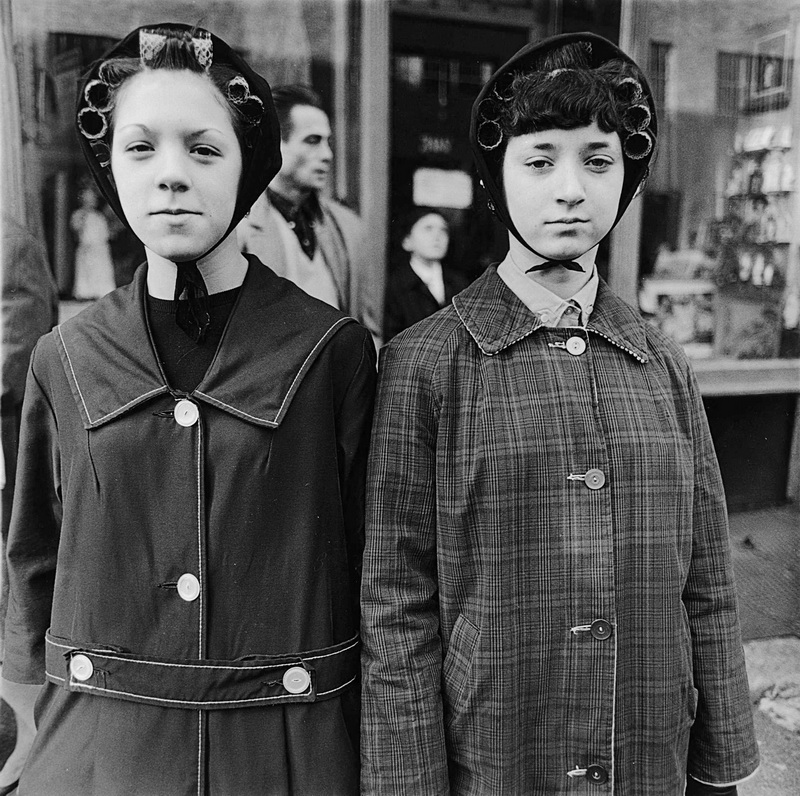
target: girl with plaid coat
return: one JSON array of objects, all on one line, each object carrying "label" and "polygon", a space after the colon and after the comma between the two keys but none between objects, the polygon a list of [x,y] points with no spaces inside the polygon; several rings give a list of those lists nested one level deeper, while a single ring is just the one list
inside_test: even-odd
[{"label": "girl with plaid coat", "polygon": [[608,289],[594,266],[598,243],[619,220],[647,174],[657,135],[655,108],[646,80],[633,62],[612,44],[592,34],[568,34],[525,47],[494,75],[474,103],[471,144],[494,211],[509,229],[509,254],[439,312],[399,335],[383,351],[368,480],[367,538],[362,585],[363,620],[362,789],[367,794],[606,794],[644,796],[731,792],[758,764],[740,636],[722,485],[697,384],[681,350]]}]

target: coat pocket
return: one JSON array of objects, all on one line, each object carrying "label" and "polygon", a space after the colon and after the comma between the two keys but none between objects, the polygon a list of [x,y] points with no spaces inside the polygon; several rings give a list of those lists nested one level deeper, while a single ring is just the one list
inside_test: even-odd
[{"label": "coat pocket", "polygon": [[470,685],[471,676],[475,654],[481,630],[462,614],[456,620],[448,644],[442,671],[442,689],[445,719],[445,724],[448,728],[458,716],[467,710],[470,697],[474,690]]}]

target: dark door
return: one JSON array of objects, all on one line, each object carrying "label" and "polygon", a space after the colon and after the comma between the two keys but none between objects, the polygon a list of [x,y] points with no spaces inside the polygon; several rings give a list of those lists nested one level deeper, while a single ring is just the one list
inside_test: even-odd
[{"label": "dark door", "polygon": [[391,263],[399,254],[398,219],[415,204],[436,207],[448,220],[451,227],[450,264],[475,278],[488,263],[503,258],[507,247],[507,233],[493,218],[486,205],[486,198],[478,182],[468,143],[468,135],[471,106],[481,87],[495,69],[528,41],[530,28],[537,25],[536,19],[519,19],[525,27],[498,27],[447,20],[394,14],[392,21],[392,83],[390,201],[391,225],[390,229]]}]

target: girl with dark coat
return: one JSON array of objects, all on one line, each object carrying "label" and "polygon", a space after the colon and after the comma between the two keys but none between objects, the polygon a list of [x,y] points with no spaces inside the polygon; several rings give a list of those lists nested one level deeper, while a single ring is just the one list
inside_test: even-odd
[{"label": "girl with dark coat", "polygon": [[610,42],[590,34],[568,34],[526,46],[490,79],[473,107],[471,141],[480,174],[496,213],[509,229],[509,255],[454,298],[452,305],[393,338],[382,354],[367,490],[367,535],[362,592],[363,623],[362,786],[365,794],[399,794],[679,796],[684,793],[732,794],[758,763],[738,619],[722,484],[696,381],[682,350],[617,297],[596,274],[595,251],[643,183],[656,141],[655,107],[645,79],[634,63]]},{"label": "girl with dark coat", "polygon": [[384,317],[384,340],[388,340],[404,329],[429,316],[450,302],[454,296],[470,283],[468,277],[449,265],[447,257],[450,239],[450,232],[447,220],[434,208],[417,206],[400,219],[399,232],[399,247],[402,251],[390,270],[387,283]]},{"label": "girl with dark coat", "polygon": [[145,245],[147,258],[129,286],[118,289],[41,339],[32,357],[25,398],[17,489],[8,550],[11,588],[3,676],[18,683],[45,683],[37,705],[37,733],[18,787],[21,796],[100,794],[350,794],[358,792],[358,588],[363,537],[363,478],[374,381],[374,346],[368,333],[353,320],[302,292],[253,257],[241,255],[232,230],[280,167],[279,132],[268,85],[221,40],[205,31],[174,24],[137,29],[92,68],[81,89],[77,120],[82,146],[99,187],[116,212]]}]

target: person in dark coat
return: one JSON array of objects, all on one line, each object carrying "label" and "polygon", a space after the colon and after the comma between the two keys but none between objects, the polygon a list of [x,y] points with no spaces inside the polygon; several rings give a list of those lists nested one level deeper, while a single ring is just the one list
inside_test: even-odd
[{"label": "person in dark coat", "polygon": [[657,134],[654,102],[642,72],[618,47],[596,35],[575,32],[527,45],[491,78],[474,103],[470,139],[480,175],[496,213],[509,230],[509,253],[439,312],[395,337],[382,351],[367,487],[367,532],[363,577],[362,789],[365,794],[416,794],[562,796],[593,793],[628,796],[732,793],[759,765],[738,618],[722,483],[697,384],[683,351],[610,291],[596,273],[597,245],[618,221],[646,177]]},{"label": "person in dark coat", "polygon": [[233,229],[280,166],[279,131],[268,85],[225,42],[203,30],[170,24],[136,29],[90,70],[80,90],[77,121],[81,142],[97,184],[115,211],[144,244],[147,258],[130,285],[117,289],[41,339],[33,352],[24,401],[18,474],[8,553],[11,586],[3,676],[16,683],[45,683],[37,705],[37,733],[19,784],[19,796],[298,794],[354,794],[358,792],[358,589],[362,549],[364,473],[375,376],[374,346],[367,330],[338,310],[312,298],[239,249]]},{"label": "person in dark coat", "polygon": [[404,329],[429,316],[450,302],[454,296],[470,283],[466,275],[450,266],[446,259],[450,238],[448,221],[439,212],[432,208],[417,205],[401,219],[399,233],[400,247],[404,256],[398,256],[388,275],[384,314],[384,340],[387,341]]}]

